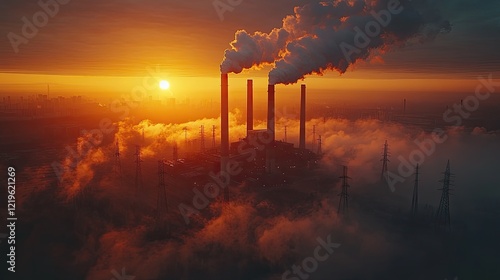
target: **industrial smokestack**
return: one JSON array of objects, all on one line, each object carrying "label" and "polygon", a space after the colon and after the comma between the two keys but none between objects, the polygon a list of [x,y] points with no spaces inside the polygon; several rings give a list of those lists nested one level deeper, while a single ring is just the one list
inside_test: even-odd
[{"label": "industrial smokestack", "polygon": [[275,85],[268,85],[268,111],[267,130],[269,134],[271,140],[269,144],[267,145],[266,150],[266,171],[269,173],[274,173],[275,167],[275,148],[274,150],[275,142]]},{"label": "industrial smokestack", "polygon": [[268,112],[267,129],[270,134],[272,141],[274,144],[275,138],[275,85],[268,85]]},{"label": "industrial smokestack", "polygon": [[253,80],[249,79],[248,81],[247,79],[247,138],[249,135],[249,131],[253,130]]},{"label": "industrial smokestack", "polygon": [[221,74],[221,156],[226,158],[229,154],[229,125],[228,116],[229,112],[228,107],[228,74]]},{"label": "industrial smokestack", "polygon": [[299,148],[301,149],[305,149],[306,147],[305,133],[306,127],[305,129],[306,123],[306,85],[301,85],[301,94],[300,115],[300,131]]},{"label": "industrial smokestack", "polygon": [[[221,167],[220,169],[221,175],[225,175],[226,171],[229,154],[229,123],[228,116],[229,112],[228,107],[228,74],[221,74],[221,163]],[[224,197],[225,201],[229,201],[229,190],[228,188],[229,182],[226,182],[227,185],[223,186],[224,190]]]}]

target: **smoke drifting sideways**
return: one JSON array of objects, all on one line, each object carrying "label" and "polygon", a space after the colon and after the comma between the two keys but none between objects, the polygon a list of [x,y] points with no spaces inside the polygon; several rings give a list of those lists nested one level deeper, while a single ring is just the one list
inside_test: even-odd
[{"label": "smoke drifting sideways", "polygon": [[285,29],[273,29],[269,34],[261,32],[256,32],[251,35],[243,30],[236,31],[235,39],[231,44],[232,48],[225,51],[225,58],[221,65],[221,73],[225,74],[230,73],[240,73],[245,69],[249,69],[253,67],[257,67],[264,64],[270,64],[276,61],[281,55],[281,53],[285,47],[290,34]]},{"label": "smoke drifting sideways", "polygon": [[346,72],[350,66],[361,60],[378,59],[386,52],[412,44],[431,41],[441,33],[451,32],[451,23],[442,17],[439,8],[440,1],[412,0],[377,0],[345,1],[320,1],[307,4],[301,7],[295,7],[294,14],[284,17],[282,27],[273,29],[270,33],[257,32],[249,35],[245,30],[238,30],[230,49],[225,50],[225,56],[221,66],[221,73],[239,73],[243,70],[270,64],[274,66],[269,75],[269,84],[293,84],[311,74],[322,74],[328,70],[335,70],[342,74]]}]

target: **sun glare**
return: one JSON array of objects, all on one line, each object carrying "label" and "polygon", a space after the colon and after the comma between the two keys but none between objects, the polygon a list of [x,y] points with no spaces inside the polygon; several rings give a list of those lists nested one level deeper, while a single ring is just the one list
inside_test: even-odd
[{"label": "sun glare", "polygon": [[160,89],[164,90],[168,90],[170,87],[170,83],[168,81],[164,80],[160,81],[159,85]]}]

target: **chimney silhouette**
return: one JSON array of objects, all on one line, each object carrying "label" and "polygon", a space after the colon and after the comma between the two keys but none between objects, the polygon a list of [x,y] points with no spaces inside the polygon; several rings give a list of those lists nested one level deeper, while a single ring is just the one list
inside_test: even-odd
[{"label": "chimney silhouette", "polygon": [[253,80],[249,79],[248,81],[247,79],[247,137],[249,136],[248,133],[249,131],[253,130]]},{"label": "chimney silhouette", "polygon": [[[228,102],[228,74],[221,74],[221,153],[220,170],[221,174],[225,174],[228,161],[229,153],[229,119]],[[224,189],[224,199],[226,202],[229,201],[229,182],[225,182],[226,186],[222,186]]]},{"label": "chimney silhouette", "polygon": [[301,94],[300,115],[300,131],[299,148],[301,149],[305,149],[306,147],[305,133],[306,127],[305,129],[306,123],[306,85],[302,84],[304,85],[301,85]]},{"label": "chimney silhouette", "polygon": [[267,123],[267,127],[268,133],[270,133],[273,144],[274,144],[275,138],[275,85],[268,85],[268,112],[267,117],[268,115]]},{"label": "chimney silhouette", "polygon": [[267,130],[270,135],[271,140],[266,149],[266,171],[269,173],[274,173],[275,167],[275,148],[274,150],[275,142],[275,85],[268,85],[268,111]]}]

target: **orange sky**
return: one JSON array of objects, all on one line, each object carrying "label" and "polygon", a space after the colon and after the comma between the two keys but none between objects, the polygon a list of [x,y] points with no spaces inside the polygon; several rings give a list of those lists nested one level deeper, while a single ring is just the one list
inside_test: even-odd
[{"label": "orange sky", "polygon": [[[0,83],[2,87],[1,94],[45,94],[47,90],[47,84],[50,84],[51,96],[86,95],[93,97],[107,97],[112,98],[129,93],[137,86],[142,86],[145,77],[150,77],[145,70],[143,77],[91,76],[73,76],[30,74],[22,74],[0,73]],[[366,92],[372,91],[403,92],[473,92],[478,81],[474,79],[453,79],[449,77],[427,78],[413,78],[408,74],[401,74],[394,78],[394,74],[388,75],[374,73],[352,72],[340,76],[336,73],[330,73],[323,77],[311,76],[301,83],[307,83],[309,88],[331,90],[335,92],[355,92],[359,91]],[[157,77],[171,82],[171,88],[168,92],[155,89],[147,92],[155,99],[159,96],[164,97],[173,97],[181,99],[188,97],[192,98],[217,97],[220,82],[218,76],[192,77],[173,76],[165,72]],[[230,78],[231,91],[241,93],[245,91],[246,79],[250,78],[254,79],[256,90],[266,91],[267,79],[257,70],[237,75],[231,73]],[[297,85],[278,85],[278,90],[282,92],[294,91]],[[155,83],[155,79],[150,79],[147,83]]]},{"label": "orange sky", "polygon": [[[232,11],[225,13],[224,20],[220,20],[210,1],[176,1],[172,2],[156,1],[104,1],[91,0],[86,2],[74,1],[61,8],[60,12],[26,44],[21,45],[19,53],[15,53],[6,35],[0,41],[0,94],[37,94],[46,92],[46,84],[50,84],[53,95],[87,95],[113,98],[128,93],[136,86],[142,84],[143,77],[148,76],[147,68],[160,65],[163,78],[170,81],[172,85],[171,94],[178,98],[217,93],[219,86],[219,65],[237,30],[269,32],[273,28],[281,26],[283,18],[293,12],[293,7],[304,2],[283,0],[269,1],[244,1]],[[414,45],[386,54],[382,61],[360,62],[341,76],[336,72],[327,72],[324,77],[309,76],[305,82],[312,88],[348,91],[379,91],[474,92],[477,75],[498,74],[499,59],[493,37],[485,26],[493,28],[492,21],[486,19],[498,17],[494,9],[485,6],[484,11],[476,11],[484,21],[464,16],[462,7],[450,5],[448,16],[453,24],[453,32],[432,42]],[[41,9],[34,1],[19,0],[2,3],[0,9],[0,34],[20,33],[23,24],[20,18],[31,15]],[[244,92],[245,78],[255,78],[256,86],[265,90],[269,66],[259,70],[251,70],[236,76],[232,74],[230,82],[233,91]],[[473,12],[468,7],[467,14]]]}]

